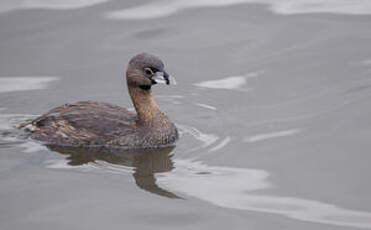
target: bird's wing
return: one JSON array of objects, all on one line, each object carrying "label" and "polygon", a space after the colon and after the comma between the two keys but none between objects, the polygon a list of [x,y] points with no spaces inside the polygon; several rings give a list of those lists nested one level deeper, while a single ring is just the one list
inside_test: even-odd
[{"label": "bird's wing", "polygon": [[129,135],[134,132],[136,123],[136,115],[124,108],[106,103],[96,102],[79,102],[71,104],[67,104],[53,109],[44,115],[35,119],[31,123],[33,127],[33,137],[36,139],[47,142],[54,142],[69,145],[99,145],[106,144],[114,139],[115,137]]}]

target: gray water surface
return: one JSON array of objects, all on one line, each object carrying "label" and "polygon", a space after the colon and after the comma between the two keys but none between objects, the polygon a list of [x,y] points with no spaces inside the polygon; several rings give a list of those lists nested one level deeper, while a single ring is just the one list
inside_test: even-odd
[{"label": "gray water surface", "polygon": [[[370,4],[365,1],[313,1],[292,4],[288,1],[206,1],[107,1],[34,1],[0,2],[0,119],[0,229],[271,229],[371,229],[371,154],[371,55]],[[124,79],[126,64],[133,55],[143,51],[154,53],[163,59],[167,69],[178,81],[176,87],[156,86],[153,93],[157,102],[178,126],[181,137],[175,148],[152,152],[131,153],[57,149],[43,146],[26,138],[14,126],[64,103],[86,100],[102,101],[132,108]]]}]

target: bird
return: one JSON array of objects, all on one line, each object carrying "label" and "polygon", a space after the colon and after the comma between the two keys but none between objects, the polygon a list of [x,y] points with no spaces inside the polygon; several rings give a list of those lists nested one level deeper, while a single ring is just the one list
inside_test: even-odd
[{"label": "bird", "polygon": [[152,97],[152,87],[157,84],[165,84],[167,85],[176,84],[175,79],[165,71],[164,64],[160,58],[152,54],[146,53],[140,53],[131,58],[128,64],[126,72],[126,80],[128,91],[135,109],[136,113],[132,112],[125,108],[103,102],[85,101],[61,105],[34,119],[19,126],[29,132],[31,138],[47,145],[60,146],[83,147],[95,146],[110,147],[117,147],[127,149],[149,149],[174,146],[179,137],[177,129],[175,125],[161,109]]}]

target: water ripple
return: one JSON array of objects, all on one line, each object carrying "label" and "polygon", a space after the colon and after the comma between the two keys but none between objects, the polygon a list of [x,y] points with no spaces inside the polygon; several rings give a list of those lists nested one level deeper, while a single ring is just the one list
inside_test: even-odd
[{"label": "water ripple", "polygon": [[203,144],[200,146],[194,148],[190,151],[193,151],[200,148],[206,148],[213,144],[214,143],[220,138],[214,134],[210,134],[204,133],[195,128],[191,126],[177,124],[177,126],[181,135],[188,134],[190,135],[197,140],[202,142]]},{"label": "water ripple", "polygon": [[231,141],[231,137],[229,136],[226,137],[226,138],[221,141],[219,141],[221,142],[209,150],[209,152],[213,152],[219,150],[223,148]]},{"label": "water ripple", "polygon": [[39,89],[43,89],[47,88],[50,82],[58,80],[58,78],[49,76],[47,77],[42,77],[36,76],[38,77],[0,77],[0,93],[4,93],[17,91],[34,90]]},{"label": "water ripple", "polygon": [[269,179],[269,173],[263,170],[241,168],[209,166],[201,162],[185,160],[175,160],[175,169],[170,173],[166,173],[158,178],[158,183],[172,191],[191,196],[211,203],[221,207],[236,209],[278,214],[298,220],[327,224],[342,226],[347,226],[363,228],[371,228],[371,213],[342,208],[335,205],[313,200],[304,199],[295,197],[268,195],[256,195],[256,191],[272,188],[273,186]]},{"label": "water ripple", "polygon": [[[156,155],[142,154],[138,160],[136,155],[132,157],[115,155],[107,156],[101,153],[95,156],[85,156],[84,160],[77,152],[75,156],[71,155],[64,159],[48,159],[45,163],[46,167],[51,169],[74,170],[82,172],[97,172],[124,175],[132,174],[138,187],[152,193],[170,198],[180,198],[178,194],[194,197],[220,207],[234,209],[269,213],[282,215],[297,220],[341,226],[346,226],[364,228],[371,228],[371,213],[343,208],[336,205],[314,200],[285,196],[258,194],[257,192],[264,190],[266,191],[274,187],[269,178],[269,174],[266,170],[256,169],[216,166],[210,166],[202,162],[189,159],[172,159],[172,152],[166,152]],[[207,148],[215,144],[209,151],[215,151],[224,147],[232,140],[228,135],[217,144],[219,137],[212,134],[206,134],[191,126],[178,125],[182,135],[188,134],[202,143],[196,148]],[[21,115],[0,115],[0,122],[2,132],[11,130],[21,120],[28,119],[33,116]],[[257,141],[280,136],[292,135],[299,132],[297,128],[256,136],[252,141]],[[28,151],[40,151],[40,145],[22,141],[18,146],[24,148]],[[16,138],[16,136],[1,136],[2,141],[9,141],[9,138]],[[76,162],[82,158],[82,162]]]},{"label": "water ripple", "polygon": [[299,129],[292,129],[288,130],[285,130],[273,132],[267,133],[258,134],[256,135],[244,138],[244,142],[248,142],[252,143],[254,142],[263,141],[269,139],[281,137],[290,136],[300,133],[302,131]]},{"label": "water ripple", "polygon": [[125,9],[110,12],[105,16],[110,19],[142,20],[165,17],[175,14],[183,10],[195,8],[210,7],[223,7],[240,4],[256,3],[268,5],[270,10],[278,14],[292,14],[315,13],[325,13],[348,14],[371,14],[371,2],[363,0],[303,0],[299,1],[281,0],[177,0],[173,1],[165,0],[161,0]]},{"label": "water ripple", "polygon": [[[174,159],[173,163],[175,167],[170,170],[156,173],[154,181],[161,190],[171,194],[176,193],[194,197],[220,207],[234,209],[252,211],[282,215],[293,219],[310,222],[341,226],[345,226],[361,228],[371,228],[371,213],[367,212],[352,210],[343,208],[336,205],[323,202],[295,197],[268,195],[257,195],[257,191],[268,190],[274,186],[269,180],[269,174],[266,170],[242,168],[214,166],[213,167],[199,161],[179,159]],[[100,161],[77,166],[68,165],[65,160],[47,161],[47,168],[60,169],[77,170],[83,172],[98,172],[127,175],[136,172],[134,168]]]},{"label": "water ripple", "polygon": [[253,78],[258,76],[262,74],[261,72],[251,72],[246,74],[238,76],[230,76],[225,78],[214,80],[205,81],[197,83],[193,85],[203,88],[218,89],[226,89],[233,90],[248,91],[242,87],[245,86],[248,78]]},{"label": "water ripple", "polygon": [[238,89],[245,85],[247,81],[246,82],[246,78],[242,76],[233,76],[229,77],[217,80],[204,81],[193,85],[204,88],[219,89]]},{"label": "water ripple", "polygon": [[213,106],[201,103],[195,103],[196,106],[197,104],[197,106],[211,110],[215,110],[213,111],[217,110],[217,108]]},{"label": "water ripple", "polygon": [[46,9],[61,10],[76,9],[90,6],[98,4],[109,1],[110,0],[52,0],[54,1],[48,0],[22,0],[20,1],[9,1],[2,4],[0,2],[0,12],[5,12],[20,9]]}]

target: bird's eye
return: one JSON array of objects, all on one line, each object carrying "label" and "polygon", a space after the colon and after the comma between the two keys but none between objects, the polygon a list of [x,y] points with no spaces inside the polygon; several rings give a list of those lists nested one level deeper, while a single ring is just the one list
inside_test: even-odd
[{"label": "bird's eye", "polygon": [[153,75],[153,71],[149,68],[145,68],[144,71],[146,75],[151,75],[149,76]]}]

